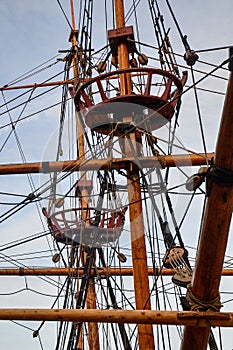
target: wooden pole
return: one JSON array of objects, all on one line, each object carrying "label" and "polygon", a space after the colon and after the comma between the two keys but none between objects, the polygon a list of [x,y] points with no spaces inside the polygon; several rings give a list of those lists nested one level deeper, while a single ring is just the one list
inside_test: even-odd
[{"label": "wooden pole", "polygon": [[[88,337],[89,349],[92,350],[98,350],[100,349],[99,340],[98,323],[96,322],[88,322]],[[88,287],[87,297],[86,302],[87,310],[94,309],[96,310],[96,294],[94,277],[90,276]]]},{"label": "wooden pole", "polygon": [[74,11],[73,0],[70,0],[70,5],[71,17],[72,25],[72,29],[75,29],[75,16]]},{"label": "wooden pole", "polygon": [[[23,164],[4,164],[0,165],[0,175],[20,174],[37,173],[49,173],[57,171],[61,172],[80,171],[80,169],[84,171],[103,170],[122,169],[126,169],[126,167],[131,161],[131,163],[135,162],[135,157],[127,157],[125,158],[116,158],[96,159],[84,160],[86,161],[78,160],[69,160],[57,162],[52,161],[48,162],[39,162]],[[174,155],[164,156],[165,166],[166,167],[201,166],[202,165],[206,165],[206,158],[205,154],[186,154],[184,155]],[[157,166],[159,161],[159,157],[139,157],[136,162],[141,168],[153,168]],[[207,157],[209,161],[214,157],[214,153],[208,153]]]},{"label": "wooden pole", "polygon": [[[217,170],[213,172],[213,176],[209,176],[207,184],[209,195],[206,206],[196,264],[190,289],[193,295],[198,299],[202,301],[209,302],[217,297],[219,292],[219,287],[225,251],[227,243],[229,228],[232,215],[233,201],[233,181],[232,183],[233,162],[233,73],[231,73],[227,90],[217,144],[214,163]],[[205,350],[207,347],[210,330],[209,328],[198,329],[194,327],[185,327],[181,350]],[[217,171],[218,168],[223,171],[221,176],[221,171]],[[229,172],[229,175],[223,172]]]},{"label": "wooden pole", "polygon": [[[121,69],[125,69],[129,68],[129,59],[127,43],[123,41],[119,43],[118,44],[118,54],[119,68]],[[124,1],[122,0],[115,0],[115,9],[116,23],[116,27],[117,29],[125,27],[124,8]],[[124,75],[126,76],[122,75],[120,77],[120,91],[121,95],[125,95],[129,94],[131,90],[131,86],[129,76],[129,74]]]},{"label": "wooden pole", "polygon": [[[132,169],[127,170],[127,180],[129,203],[130,229],[131,233],[131,241],[134,284],[136,309],[144,309],[151,310],[149,285],[147,261],[146,248],[143,217],[142,210],[141,191],[138,166],[135,166],[135,161],[128,166]],[[138,327],[138,339],[139,349],[154,350],[154,344],[153,329],[151,325],[144,325],[140,324]],[[137,133],[133,132],[125,137],[124,136],[125,154],[127,156],[135,157],[132,151],[132,147],[137,153],[137,144],[141,142],[141,135],[137,135]],[[126,41],[118,43],[118,53],[119,69],[125,69],[129,68],[129,57],[127,43]],[[124,0],[115,0],[116,26],[117,29],[125,27],[124,8]],[[121,75],[120,80],[120,95],[127,95],[131,93],[131,83],[129,73]],[[128,122],[133,118],[130,116],[123,116],[123,120]],[[130,142],[128,139],[129,136]]]},{"label": "wooden pole", "polygon": [[12,86],[7,86],[0,88],[0,91],[9,90],[27,89],[34,89],[40,87],[44,87],[55,86],[64,85],[73,84],[73,80],[71,79],[67,80],[61,81],[54,81],[42,83],[37,83],[24,85]]},{"label": "wooden pole", "polygon": [[[0,276],[38,276],[43,275],[43,276],[47,275],[54,276],[73,276],[71,277],[83,276],[84,272],[83,268],[40,268],[2,268],[0,271]],[[133,276],[133,268],[93,268],[90,273],[91,276],[97,276],[95,275],[104,276]],[[154,270],[153,268],[148,268],[148,276],[157,276],[161,275],[164,276],[173,276],[177,271],[173,269],[158,269]],[[221,273],[222,276],[233,276],[233,269],[223,269]]]},{"label": "wooden pole", "polygon": [[[154,324],[177,325],[184,325],[195,326],[200,331],[203,329],[208,329],[210,323],[213,327],[217,326],[226,327],[233,327],[233,313],[207,312],[176,311],[128,310],[107,310],[91,309],[87,310],[77,309],[0,309],[0,320],[48,321],[86,322],[114,323],[129,324],[146,324],[150,325]],[[145,345],[144,349],[147,349]]]}]

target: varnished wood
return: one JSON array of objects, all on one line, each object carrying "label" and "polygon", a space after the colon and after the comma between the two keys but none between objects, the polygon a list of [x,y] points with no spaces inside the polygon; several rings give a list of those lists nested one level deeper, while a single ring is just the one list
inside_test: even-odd
[{"label": "varnished wood", "polygon": [[[40,162],[17,164],[4,164],[0,165],[0,175],[21,174],[38,173],[65,172],[78,171],[82,170],[84,171],[101,170],[122,169],[126,169],[127,164],[130,162],[135,162],[142,168],[151,168],[155,167],[159,165],[158,161],[159,161],[158,157],[139,157],[136,161],[134,157],[127,157],[123,159],[121,158],[92,159],[83,161],[81,160],[68,160],[57,162],[53,161],[47,162]],[[189,154],[168,156],[164,156],[165,164],[166,167],[200,166],[206,164],[206,156],[209,161],[214,157],[214,153],[208,153],[207,155],[203,154]]]},{"label": "varnished wood", "polygon": [[[144,309],[151,310],[150,295],[148,273],[146,249],[144,226],[142,205],[141,190],[138,167],[134,164],[130,164],[127,174],[128,196],[130,205],[129,207],[131,242],[134,283],[136,309]],[[138,325],[139,345],[139,349],[154,349],[153,328],[149,325],[143,325]],[[134,152],[138,153],[137,147],[141,142],[139,134],[137,138],[136,132],[128,135],[129,139],[125,137],[124,147],[126,156],[132,156]],[[134,148],[134,151],[131,149]]]},{"label": "varnished wood", "polygon": [[[131,169],[127,171],[127,182],[129,202],[129,209],[132,256],[132,261],[134,273],[134,288],[136,309],[151,309],[147,262],[145,238],[143,220],[140,182],[139,179],[139,171],[137,166],[134,167],[130,166]],[[154,350],[154,344],[153,329],[151,325],[144,325],[140,324],[138,327],[138,345],[140,350],[146,349],[149,350]],[[118,43],[118,53],[119,69],[125,69],[129,68],[129,56],[127,42],[123,41]],[[117,29],[125,27],[124,6],[124,0],[115,0],[116,27]],[[129,73],[126,73],[120,76],[120,95],[123,96],[131,94],[131,83]],[[125,149],[125,156],[133,156],[132,151],[126,136],[123,141]],[[136,149],[137,141],[142,141],[136,139],[136,134],[135,131],[129,134],[130,144],[132,143],[132,147]],[[123,116],[123,120],[125,117],[130,119],[132,116]]]},{"label": "varnished wood", "polygon": [[73,80],[71,79],[67,80],[61,81],[54,81],[43,83],[37,83],[24,85],[12,86],[5,86],[0,88],[0,91],[9,90],[27,89],[34,89],[40,87],[44,87],[55,86],[64,85],[73,84]]},{"label": "varnished wood", "polygon": [[[77,159],[82,162],[85,162],[85,149],[84,132],[82,122],[81,123],[79,112],[75,111],[76,122],[77,144]],[[90,350],[100,350],[99,340],[98,325],[96,322],[88,322],[88,344]],[[90,215],[88,210],[89,194],[88,190],[84,186],[81,190],[81,195],[79,199],[80,206],[81,210],[81,217],[84,222],[88,220]],[[95,286],[93,277],[90,277],[87,290],[86,301],[86,305],[87,309],[96,309],[96,297]],[[77,56],[78,50],[77,39],[74,31],[72,38],[72,46],[76,49],[76,53],[73,58],[72,62],[74,81],[75,86],[78,87],[79,81],[79,77],[80,73]],[[73,1],[74,0],[70,0],[71,15],[72,21],[72,29],[76,30],[75,29],[75,19]],[[81,170],[80,176],[84,182],[87,180],[85,171]],[[83,252],[84,264],[86,261],[87,253]],[[77,342],[81,343],[81,334]],[[84,249],[80,246],[80,250]]]},{"label": "varnished wood", "polygon": [[[200,300],[207,301],[213,300],[218,294],[223,263],[228,236],[229,228],[232,215],[233,201],[233,188],[232,184],[226,184],[221,178],[217,182],[210,178],[208,182],[209,196],[206,206],[200,241],[194,273],[191,288],[193,295]],[[218,138],[214,162],[216,166],[233,172],[233,77],[231,72],[228,87],[222,117]],[[185,327],[181,350],[206,350],[209,337],[210,329],[198,329],[194,327]]]},{"label": "varnished wood", "polygon": [[73,0],[70,0],[70,5],[71,17],[72,25],[72,29],[75,29],[75,16],[74,11]]},{"label": "varnished wood", "polygon": [[174,311],[135,310],[104,310],[88,309],[90,310],[74,309],[11,309],[0,309],[0,320],[4,320],[45,321],[57,321],[80,322],[91,322],[133,324],[154,324],[177,325],[184,325],[195,326],[197,330],[208,329],[210,322],[212,326],[231,327],[233,326],[233,313],[194,312],[186,311],[182,312]]},{"label": "varnished wood", "polygon": [[[96,322],[88,322],[88,335],[89,349],[92,350],[98,350],[100,349],[99,338],[99,334],[98,323]],[[96,292],[95,287],[94,278],[90,277],[87,294],[86,303],[87,309],[96,309]]]},{"label": "varnished wood", "polygon": [[[83,268],[40,268],[2,268],[0,271],[0,276],[37,276],[41,275],[66,276],[73,276],[71,277],[83,276],[84,270]],[[94,276],[98,275],[103,276],[133,276],[133,268],[125,267],[127,268],[93,268],[90,273],[90,276]],[[160,275],[165,276],[170,276],[174,275],[177,271],[173,269],[158,269],[154,270],[153,268],[148,268],[148,276],[156,276]],[[233,269],[223,269],[221,273],[223,276],[233,276]]]}]

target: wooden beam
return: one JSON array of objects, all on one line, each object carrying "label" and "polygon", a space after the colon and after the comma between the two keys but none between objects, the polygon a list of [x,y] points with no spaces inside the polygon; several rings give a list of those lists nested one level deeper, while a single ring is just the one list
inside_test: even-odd
[{"label": "wooden beam", "polygon": [[[132,157],[128,157],[123,159],[119,158],[93,159],[82,161],[78,160],[74,160],[59,162],[40,162],[21,164],[4,164],[0,165],[0,175],[20,174],[37,173],[65,172],[78,171],[118,169],[125,169],[127,163],[132,162],[137,162],[138,166],[142,168],[152,168],[157,166],[159,161],[159,157],[140,157],[136,160]],[[206,164],[206,156],[209,161],[214,157],[214,153],[208,153],[207,155],[203,154],[198,154],[170,155],[164,156],[165,164],[166,167],[202,166]]]},{"label": "wooden beam", "polygon": [[[43,276],[47,275],[60,276],[70,276],[72,277],[83,276],[84,272],[83,268],[74,269],[72,268],[13,268],[0,268],[0,276],[38,276],[43,275]],[[96,272],[96,268],[91,270],[90,275],[93,276],[97,275],[104,276],[133,276],[133,268],[97,268],[97,274]],[[163,270],[158,269],[154,270],[153,268],[148,268],[148,276],[156,276],[160,275],[165,276],[173,276],[177,271],[173,269],[161,269]],[[222,276],[233,276],[233,269],[222,269]]]},{"label": "wooden beam", "polygon": [[0,320],[48,321],[88,322],[134,324],[154,324],[177,325],[187,325],[196,327],[199,330],[208,328],[211,324],[214,328],[215,326],[226,327],[233,327],[233,313],[208,312],[174,311],[142,310],[119,310],[73,309],[11,309],[0,309]]},{"label": "wooden beam", "polygon": [[[218,297],[220,280],[228,236],[233,206],[233,182],[232,184],[233,161],[233,73],[231,73],[228,86],[222,117],[218,138],[214,162],[216,169],[212,176],[208,176],[207,187],[209,195],[206,205],[199,246],[194,273],[190,288],[191,293],[189,293],[190,297],[194,296],[198,300],[211,303],[211,301]],[[185,327],[181,350],[206,350],[210,332],[210,329],[198,329],[194,327]]]}]

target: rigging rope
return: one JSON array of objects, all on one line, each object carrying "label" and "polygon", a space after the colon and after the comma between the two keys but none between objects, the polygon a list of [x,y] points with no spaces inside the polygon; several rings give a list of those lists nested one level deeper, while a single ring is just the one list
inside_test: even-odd
[{"label": "rigging rope", "polygon": [[204,151],[204,152],[206,156],[206,164],[208,165],[209,163],[207,155],[207,149],[205,139],[203,125],[201,114],[199,102],[197,94],[197,92],[195,84],[195,80],[194,73],[192,68],[191,66],[192,81],[194,88],[194,93],[196,104],[197,109],[198,117],[200,128],[201,135]]},{"label": "rigging rope", "polygon": [[68,24],[71,30],[73,29],[67,16],[59,0],[57,0],[57,2],[66,20],[66,21]]},{"label": "rigging rope", "polygon": [[222,306],[220,300],[220,295],[218,294],[214,299],[210,300],[204,301],[196,297],[192,292],[191,288],[191,284],[187,286],[188,291],[187,294],[187,299],[189,303],[190,307],[192,311],[216,311],[218,312]]},{"label": "rigging rope", "polygon": [[[59,54],[57,54],[57,55],[39,65],[32,69],[21,75],[17,78],[5,85],[1,88],[0,87],[0,91],[7,87],[9,87],[18,83],[23,80],[28,79],[28,78],[33,76],[49,68],[50,68],[55,65],[59,62],[58,60],[51,64],[34,72],[37,68],[39,68],[50,61],[59,56],[61,55]],[[2,107],[1,105],[0,107]],[[33,72],[35,73],[32,73]],[[32,74],[29,74],[30,73]]]},{"label": "rigging rope", "polygon": [[185,50],[189,50],[190,51],[191,49],[187,41],[187,36],[182,33],[181,29],[173,11],[171,6],[169,2],[169,0],[165,0],[165,2],[166,2],[169,9],[172,17],[176,26],[180,36],[183,44],[185,48]]}]

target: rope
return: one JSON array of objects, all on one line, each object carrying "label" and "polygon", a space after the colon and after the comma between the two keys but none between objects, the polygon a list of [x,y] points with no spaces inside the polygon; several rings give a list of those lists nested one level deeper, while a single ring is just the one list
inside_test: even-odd
[{"label": "rope", "polygon": [[[54,56],[41,64],[32,69],[28,71],[11,81],[7,84],[0,88],[0,92],[3,88],[9,87],[18,83],[23,80],[28,79],[28,78],[38,74],[47,69],[50,68],[55,65],[59,62],[58,60],[45,67],[41,68],[39,67],[41,67],[47,63],[61,55],[59,54],[58,54]],[[41,69],[35,70],[38,68],[40,68]],[[28,92],[23,93],[24,94]],[[1,105],[0,107],[2,107]]]},{"label": "rope", "polygon": [[205,138],[204,134],[204,130],[202,118],[199,102],[197,94],[196,86],[195,85],[195,81],[194,72],[192,68],[191,66],[191,68],[192,82],[194,86],[194,94],[196,105],[198,117],[200,128],[202,142],[203,144],[204,152],[206,156],[206,161],[208,165],[208,163],[207,150]]},{"label": "rope", "polygon": [[184,44],[185,49],[190,51],[191,49],[187,41],[187,36],[183,34],[177,20],[170,4],[168,0],[166,0],[166,2],[171,14],[176,26],[180,36],[183,44]]},{"label": "rope", "polygon": [[197,50],[195,51],[198,53],[206,52],[215,51],[221,50],[228,49],[232,47],[232,45],[227,45],[229,46],[225,46],[212,48]]},{"label": "rope", "polygon": [[189,303],[191,311],[220,311],[220,309],[222,306],[220,300],[220,295],[218,294],[214,299],[206,301],[201,300],[194,296],[191,289],[191,285],[190,283],[187,287],[187,300]]},{"label": "rope", "polygon": [[[159,48],[153,45],[147,44],[148,43],[141,42],[128,38],[127,41],[132,42],[136,43],[134,44],[139,44],[148,48],[153,49],[159,50]],[[209,66],[212,67],[217,67],[216,65],[209,62],[204,61],[200,60],[198,62]],[[228,81],[228,79],[217,75],[213,75],[213,77],[214,77],[224,80]],[[182,64],[177,64],[179,68],[191,69],[189,67],[181,65]],[[152,56],[147,56],[152,60],[159,61],[159,59]],[[198,73],[206,74],[206,72],[195,69],[193,70],[196,72],[200,72]],[[183,57],[183,55],[176,53],[174,53],[174,56],[181,57]],[[221,67],[221,69],[229,71],[228,70],[228,68]]]},{"label": "rope", "polygon": [[[28,99],[24,101],[15,106],[8,109],[8,110],[1,113],[0,112],[0,116],[1,116],[18,108],[25,105],[28,101]],[[55,89],[58,88],[59,84],[57,87],[56,85],[54,86],[48,90],[45,91],[31,98],[30,97],[30,102],[40,97],[49,92],[50,92]],[[60,72],[52,77],[51,78],[52,80],[55,76],[56,77],[63,73],[63,71]],[[1,106],[6,106],[11,102],[15,100],[16,99],[9,101],[3,105]],[[33,92],[36,86],[35,84],[35,87],[34,87],[27,92]],[[42,84],[47,82],[49,80],[47,79],[46,81],[42,82]],[[17,97],[18,98],[24,95],[25,94],[22,94]],[[35,113],[39,113],[41,111],[39,111]]]},{"label": "rope", "polygon": [[164,24],[164,19],[162,15],[161,14],[157,1],[151,0],[148,1],[151,16],[154,28],[155,34],[159,47],[158,49],[159,59],[162,69],[165,68],[166,70],[166,63],[167,65],[167,69],[172,71],[173,70],[176,75],[179,75],[178,68],[173,50],[171,46],[170,41],[168,35],[170,28],[167,31]]},{"label": "rope", "polygon": [[57,2],[66,20],[71,30],[72,30],[72,27],[69,21],[67,16],[66,15],[62,6],[59,0],[57,0]]}]

